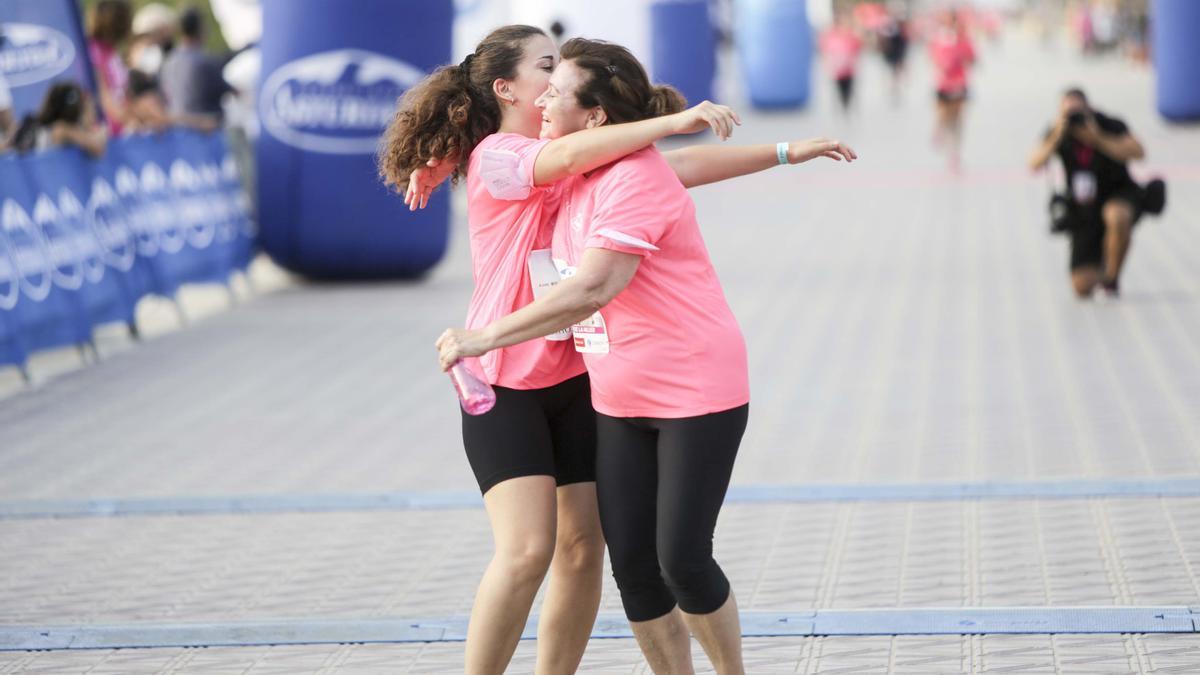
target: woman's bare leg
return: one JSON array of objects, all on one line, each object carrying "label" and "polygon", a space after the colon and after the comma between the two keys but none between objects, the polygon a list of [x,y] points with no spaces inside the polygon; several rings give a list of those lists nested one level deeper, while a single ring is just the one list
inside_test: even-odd
[{"label": "woman's bare leg", "polygon": [[514,478],[495,485],[484,496],[485,506],[491,523],[495,547],[494,555],[478,587],[468,629],[465,672],[469,675],[501,675],[507,668],[525,627],[533,601],[548,569],[555,549],[556,513],[556,489],[554,477],[541,475]]},{"label": "woman's bare leg", "polygon": [[550,570],[549,585],[539,619],[538,634],[537,675],[571,674],[576,671],[589,641],[600,603],[603,573],[604,543],[599,517],[595,482],[584,482],[558,487],[557,516],[557,542]]}]

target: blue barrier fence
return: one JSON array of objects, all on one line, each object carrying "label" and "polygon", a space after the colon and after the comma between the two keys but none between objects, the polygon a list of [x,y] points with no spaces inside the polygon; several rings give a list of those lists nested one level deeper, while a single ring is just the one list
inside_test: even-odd
[{"label": "blue barrier fence", "polygon": [[91,342],[92,330],[100,324],[125,323],[133,327],[136,302],[149,293],[171,298],[183,283],[227,282],[233,272],[245,269],[255,253],[257,232],[234,159],[223,135],[176,130],[161,135],[122,138],[111,142],[103,159],[90,159],[76,149],[53,150],[32,155],[0,157],[0,365],[24,366],[29,354],[40,350]]}]

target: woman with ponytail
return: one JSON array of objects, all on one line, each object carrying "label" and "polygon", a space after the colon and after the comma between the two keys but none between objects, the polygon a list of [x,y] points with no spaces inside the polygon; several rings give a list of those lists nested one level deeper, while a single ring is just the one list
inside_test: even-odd
[{"label": "woman with ponytail", "polygon": [[[468,629],[465,671],[471,674],[504,672],[525,626],[535,596],[548,570],[551,579],[538,626],[537,673],[574,673],[588,641],[600,602],[604,545],[599,523],[595,485],[595,419],[585,367],[569,341],[540,339],[494,351],[479,361],[477,372],[495,387],[498,402],[488,414],[461,418],[465,451],[484,498],[495,541],[495,552],[478,587]],[[711,128],[725,138],[738,120],[730,109],[709,103],[669,116],[601,128],[555,140],[538,140],[542,113],[535,105],[559,59],[555,43],[536,27],[507,25],[489,34],[461,64],[441,68],[403,95],[380,151],[379,168],[384,181],[393,187],[415,186],[412,176],[467,178],[469,236],[475,285],[467,316],[467,326],[481,326],[533,302],[530,263],[550,261],[530,254],[548,248],[560,192],[555,181],[604,166],[665,136]],[[430,192],[410,189],[405,198],[413,209],[423,205]]]},{"label": "woman with ponytail", "polygon": [[[739,618],[730,584],[712,556],[712,537],[748,415],[749,389],[744,341],[709,258],[686,187],[820,157],[851,161],[857,155],[838,141],[818,140],[738,148],[693,147],[669,158],[650,145],[589,173],[563,179],[551,250],[564,280],[537,301],[474,329],[448,329],[436,343],[444,370],[460,358],[488,354],[569,327],[589,373],[598,434],[596,478],[601,524],[627,617],[651,668],[658,673],[692,673],[689,632],[697,637],[719,674],[743,673]],[[559,140],[655,118],[681,109],[684,100],[672,88],[652,86],[642,66],[621,46],[575,38],[562,45],[562,59],[539,102],[543,110],[542,138]]]}]

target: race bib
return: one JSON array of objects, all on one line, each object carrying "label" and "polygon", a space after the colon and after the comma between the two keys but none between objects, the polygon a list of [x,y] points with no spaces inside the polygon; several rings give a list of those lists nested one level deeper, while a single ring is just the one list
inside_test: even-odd
[{"label": "race bib", "polygon": [[[543,296],[562,280],[549,249],[532,250],[528,258],[528,266],[533,295],[535,300]],[[563,341],[571,338],[572,334],[570,328],[566,328],[544,337],[552,341]]]},{"label": "race bib", "polygon": [[1087,171],[1077,171],[1072,176],[1072,194],[1076,202],[1080,204],[1089,204],[1095,199],[1097,190],[1097,182],[1094,174]]},{"label": "race bib", "polygon": [[[575,348],[577,352],[588,354],[609,354],[609,339],[605,322],[601,314],[597,312],[590,317],[571,326],[571,335],[573,336]],[[574,275],[577,269],[560,259],[553,260],[561,279],[567,279]]]}]

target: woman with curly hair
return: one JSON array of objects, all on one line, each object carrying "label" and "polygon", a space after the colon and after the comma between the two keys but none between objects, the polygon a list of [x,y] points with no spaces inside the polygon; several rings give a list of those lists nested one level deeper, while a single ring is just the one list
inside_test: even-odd
[{"label": "woman with curly hair", "polygon": [[[564,280],[536,301],[481,326],[447,330],[436,342],[443,369],[462,359],[541,340],[540,336],[570,328],[576,349],[584,354],[597,420],[596,481],[599,515],[626,615],[651,668],[658,673],[693,673],[689,633],[695,635],[720,674],[744,673],[737,605],[729,582],[713,557],[713,534],[748,417],[749,390],[745,344],[704,244],[687,186],[821,157],[852,162],[856,153],[836,141],[816,139],[797,143],[707,149],[702,162],[682,162],[648,146],[598,169],[564,179],[552,241],[552,256]],[[542,138],[553,142],[651,120],[682,99],[676,91],[651,84],[642,66],[627,49],[613,44],[576,38],[562,45],[562,59],[539,102],[543,112]]]},{"label": "woman with curly hair", "polygon": [[[460,65],[440,68],[404,95],[380,149],[379,170],[386,183],[399,189],[407,185],[406,201],[413,209],[423,205],[433,187],[445,177],[466,177],[469,234],[475,286],[467,314],[467,326],[480,326],[531,303],[535,297],[530,278],[531,253],[547,250],[560,197],[557,181],[602,167],[665,136],[711,128],[725,138],[739,121],[730,109],[706,102],[681,113],[683,100],[666,88],[656,95],[654,117],[632,124],[607,126],[553,141],[537,139],[543,118],[534,101],[543,93],[559,57],[555,43],[538,28],[516,25],[492,31]],[[478,362],[480,374],[496,388],[497,403],[489,413],[476,417],[463,414],[462,431],[467,457],[483,494],[496,549],[476,593],[466,645],[466,673],[501,673],[510,661],[543,578],[550,571],[550,583],[539,622],[537,673],[571,673],[578,667],[599,607],[605,545],[600,530],[595,487],[595,419],[584,363],[568,340],[540,339],[494,351]]]}]

